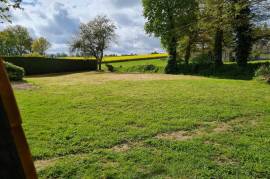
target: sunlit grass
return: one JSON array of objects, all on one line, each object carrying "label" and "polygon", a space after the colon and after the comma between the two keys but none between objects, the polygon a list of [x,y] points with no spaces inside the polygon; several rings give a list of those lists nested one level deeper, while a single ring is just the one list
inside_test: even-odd
[{"label": "sunlit grass", "polygon": [[[217,79],[199,77],[153,74],[127,74],[95,73],[91,72],[56,76],[25,78],[34,87],[26,90],[16,90],[16,95],[23,117],[24,127],[34,158],[37,162],[40,178],[268,178],[270,174],[270,141],[270,86],[253,80],[249,81]],[[188,137],[166,139],[172,132],[184,133]],[[156,136],[166,136],[162,138]]]}]

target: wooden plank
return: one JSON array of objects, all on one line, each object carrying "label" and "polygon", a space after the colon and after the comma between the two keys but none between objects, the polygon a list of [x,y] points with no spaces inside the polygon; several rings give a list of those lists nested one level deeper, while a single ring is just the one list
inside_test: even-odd
[{"label": "wooden plank", "polygon": [[0,58],[0,121],[0,168],[0,178],[17,178],[36,179],[37,177],[36,171],[33,162],[29,147],[27,143],[26,138],[24,132],[22,128],[22,122],[21,117],[15,98],[14,94],[4,67],[3,61]]}]

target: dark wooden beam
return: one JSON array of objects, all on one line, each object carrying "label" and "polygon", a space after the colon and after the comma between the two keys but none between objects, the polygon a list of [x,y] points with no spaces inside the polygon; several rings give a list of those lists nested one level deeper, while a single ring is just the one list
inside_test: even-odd
[{"label": "dark wooden beam", "polygon": [[36,171],[33,162],[29,147],[27,143],[25,135],[22,126],[22,122],[21,117],[15,98],[13,91],[11,86],[2,60],[0,58],[0,179],[10,178],[14,179],[21,178],[32,179],[36,179],[37,177]]}]

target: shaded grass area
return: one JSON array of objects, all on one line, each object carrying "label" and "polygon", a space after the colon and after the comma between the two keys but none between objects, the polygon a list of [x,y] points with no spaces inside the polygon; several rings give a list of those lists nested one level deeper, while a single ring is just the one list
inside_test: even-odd
[{"label": "shaded grass area", "polygon": [[[237,177],[258,178],[266,178],[270,176],[270,141],[270,85],[253,81],[214,79],[199,77],[152,74],[119,74],[79,73],[59,76],[27,78],[28,82],[37,88],[16,91],[16,96],[22,112],[24,127],[35,160],[39,162],[39,178],[81,178],[85,177],[94,178],[194,178],[198,177],[209,178],[233,178]],[[169,138],[158,138],[159,135],[169,135],[173,132],[178,132],[191,136],[184,140]],[[222,124],[231,125],[225,129],[213,130]]]}]

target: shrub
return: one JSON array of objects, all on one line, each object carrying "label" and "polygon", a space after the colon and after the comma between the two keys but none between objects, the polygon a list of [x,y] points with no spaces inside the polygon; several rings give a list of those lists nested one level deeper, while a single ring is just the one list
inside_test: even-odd
[{"label": "shrub", "polygon": [[10,80],[13,81],[21,81],[23,78],[25,73],[24,69],[13,64],[6,62],[4,62],[5,66],[6,69]]},{"label": "shrub", "polygon": [[44,57],[44,56],[37,53],[32,53],[28,54],[24,54],[23,57]]},{"label": "shrub", "polygon": [[136,65],[128,67],[122,67],[122,66],[115,68],[115,71],[118,72],[129,72],[146,73],[163,73],[164,71],[164,67],[157,66],[152,64],[148,64],[146,65]]},{"label": "shrub", "polygon": [[198,64],[213,64],[214,61],[213,60],[211,56],[207,54],[201,54],[195,57],[191,60],[193,62],[191,63]]},{"label": "shrub", "polygon": [[[168,74],[173,74],[177,73],[178,69],[178,62],[174,59],[171,57],[169,57],[168,60],[167,66],[165,68],[165,73]],[[179,61],[181,61],[180,59]]]},{"label": "shrub", "polygon": [[256,70],[255,75],[257,78],[267,81],[269,84],[270,82],[270,65],[269,63],[264,65],[263,65]]},{"label": "shrub", "polygon": [[110,72],[114,72],[115,71],[113,66],[109,64],[106,63],[105,65],[106,65],[108,71]]}]

